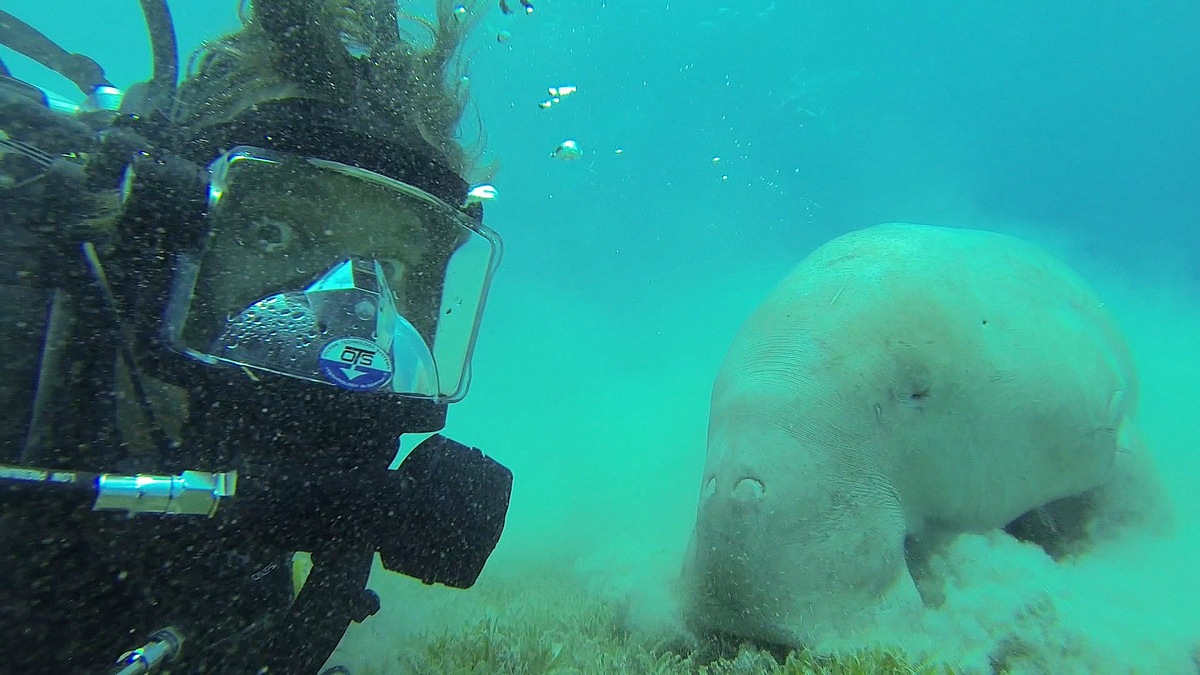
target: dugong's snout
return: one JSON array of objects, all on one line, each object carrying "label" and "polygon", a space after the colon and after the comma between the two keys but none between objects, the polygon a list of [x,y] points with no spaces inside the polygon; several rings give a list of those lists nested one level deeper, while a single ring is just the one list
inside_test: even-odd
[{"label": "dugong's snout", "polygon": [[798,644],[799,636],[791,628],[804,612],[797,604],[796,589],[789,587],[795,579],[790,564],[803,556],[796,548],[801,541],[795,537],[795,519],[775,493],[777,485],[766,472],[743,466],[734,471],[724,467],[706,476],[702,490],[695,529],[684,570],[688,601],[685,605],[685,617],[692,630],[701,633],[726,634],[776,644]]},{"label": "dugong's snout", "polygon": [[712,453],[721,459],[706,468],[693,538],[683,573],[686,590],[685,619],[693,632],[733,635],[763,643],[800,647],[837,635],[861,613],[882,603],[909,606],[921,604],[904,565],[902,517],[887,491],[834,478],[826,466],[801,459],[812,453],[796,449],[783,453],[755,451],[741,454],[736,441],[731,452]]}]

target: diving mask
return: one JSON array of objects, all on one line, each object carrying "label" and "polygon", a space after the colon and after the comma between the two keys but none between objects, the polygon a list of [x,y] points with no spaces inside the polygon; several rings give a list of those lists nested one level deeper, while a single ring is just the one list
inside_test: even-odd
[{"label": "diving mask", "polygon": [[200,361],[331,384],[346,389],[452,402],[464,396],[469,378],[469,363],[490,280],[498,263],[501,245],[498,236],[479,222],[420,189],[362,169],[318,159],[297,157],[241,146],[212,163],[205,237],[178,257],[173,289],[163,318],[167,341],[173,348]]}]

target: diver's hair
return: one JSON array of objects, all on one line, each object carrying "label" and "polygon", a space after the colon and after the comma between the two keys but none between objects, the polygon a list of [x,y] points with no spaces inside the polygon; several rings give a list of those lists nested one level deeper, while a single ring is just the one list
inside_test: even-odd
[{"label": "diver's hair", "polygon": [[[243,23],[241,30],[203,45],[192,57],[171,112],[173,120],[196,136],[212,125],[226,123],[259,103],[299,98],[369,106],[372,115],[381,115],[401,133],[415,133],[443,154],[446,161],[464,177],[475,171],[480,148],[461,143],[458,131],[468,103],[466,62],[461,53],[465,40],[490,3],[473,0],[435,0],[433,19],[411,12],[399,13],[395,0],[244,0],[238,11]],[[369,59],[371,69],[356,68],[359,59]],[[418,27],[426,34],[424,43],[410,29]],[[400,31],[401,18],[410,30]],[[475,129],[482,143],[482,128]]]}]

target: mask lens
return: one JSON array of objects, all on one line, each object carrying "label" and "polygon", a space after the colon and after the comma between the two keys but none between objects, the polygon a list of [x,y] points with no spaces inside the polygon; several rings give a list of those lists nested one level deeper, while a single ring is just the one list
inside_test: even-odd
[{"label": "mask lens", "polygon": [[238,148],[212,164],[207,237],[200,248],[182,254],[164,323],[169,342],[178,350],[207,363],[242,367],[329,384],[348,389],[454,401],[466,393],[470,357],[488,285],[499,256],[499,239],[482,225],[420,190],[376,174],[335,163],[285,156],[250,148]]}]

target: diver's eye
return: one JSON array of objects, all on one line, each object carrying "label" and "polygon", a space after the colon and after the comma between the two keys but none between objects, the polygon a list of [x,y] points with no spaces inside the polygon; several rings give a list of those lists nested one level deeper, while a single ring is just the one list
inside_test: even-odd
[{"label": "diver's eye", "polygon": [[267,218],[257,220],[251,224],[248,240],[249,244],[266,253],[274,253],[285,251],[289,246],[293,237],[293,232],[291,226],[283,221]]},{"label": "diver's eye", "polygon": [[394,288],[402,282],[405,270],[405,266],[403,262],[396,258],[378,258],[377,260],[387,280]]}]

